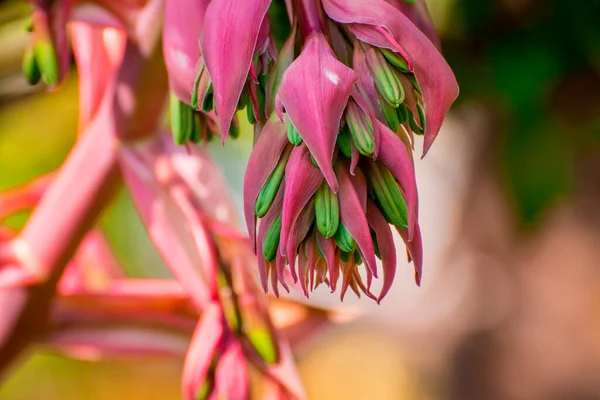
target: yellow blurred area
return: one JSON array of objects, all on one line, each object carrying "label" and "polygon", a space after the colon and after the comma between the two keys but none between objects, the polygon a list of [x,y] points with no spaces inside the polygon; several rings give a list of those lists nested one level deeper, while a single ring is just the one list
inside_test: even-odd
[{"label": "yellow blurred area", "polygon": [[141,400],[158,400],[177,399],[180,395],[180,385],[181,363],[175,360],[115,360],[95,362],[76,361],[45,354],[38,354],[25,361],[0,388],[0,400],[97,400],[118,399]]},{"label": "yellow blurred area", "polygon": [[396,338],[372,332],[343,330],[339,333],[328,335],[320,340],[300,361],[299,368],[309,398],[317,400],[338,399],[385,399],[408,400],[427,400],[420,387],[416,377],[405,362]]}]

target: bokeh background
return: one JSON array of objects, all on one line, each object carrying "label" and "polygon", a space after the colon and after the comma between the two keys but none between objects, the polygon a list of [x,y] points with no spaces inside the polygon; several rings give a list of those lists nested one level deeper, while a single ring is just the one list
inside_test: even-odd
[{"label": "bokeh background", "polygon": [[[311,298],[311,303],[337,309],[352,322],[326,327],[297,349],[299,368],[311,399],[586,400],[600,399],[600,0],[428,0],[445,52],[458,77],[462,92],[428,158],[416,162],[426,251],[423,287],[415,287],[410,265],[400,264],[394,288],[381,306],[348,297],[343,304],[324,289]],[[0,6],[0,191],[57,168],[74,142],[77,123],[77,77],[75,73],[53,94],[27,85],[20,75],[20,60],[26,41],[24,26],[28,8],[22,1],[1,1]],[[115,359],[93,363],[68,360],[34,348],[13,369],[8,379],[0,385],[0,400],[142,399],[155,400],[179,398],[180,361]],[[122,191],[99,223],[130,274],[136,276],[167,276],[163,264],[155,254],[126,193]],[[245,134],[225,146],[211,145],[214,156],[223,165],[231,192],[241,209],[241,181],[251,145],[251,134]],[[19,228],[28,216],[18,215],[7,222]]]}]

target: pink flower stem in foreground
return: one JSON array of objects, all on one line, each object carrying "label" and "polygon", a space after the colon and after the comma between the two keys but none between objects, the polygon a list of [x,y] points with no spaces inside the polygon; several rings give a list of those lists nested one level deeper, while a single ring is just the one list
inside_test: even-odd
[{"label": "pink flower stem in foreground", "polygon": [[[152,133],[155,129],[141,129],[156,123],[160,113],[156,112],[157,99],[164,99],[166,91],[166,78],[157,73],[156,62],[139,62],[144,58],[135,47],[129,43],[124,64],[128,69],[119,76],[116,87],[128,88],[131,93],[144,93],[134,98],[153,99],[139,104],[125,103],[127,99],[119,98],[119,93],[126,93],[126,90],[107,90],[100,110],[95,120],[90,123],[30,218],[19,237],[12,242],[13,251],[21,267],[39,277],[39,283],[24,287],[7,288],[0,291],[0,306],[4,315],[0,322],[0,373],[4,372],[6,368],[24,348],[38,336],[43,334],[57,283],[86,232],[91,228],[104,208],[110,201],[121,182],[117,160],[119,139],[138,138],[143,132]],[[105,114],[114,112],[118,117],[113,119]],[[141,120],[141,115],[145,116],[144,124],[133,123]],[[137,67],[137,71],[131,70],[132,66]],[[143,71],[148,66],[152,71]]]},{"label": "pink flower stem in foreground", "polygon": [[293,4],[299,23],[302,36],[306,38],[313,32],[319,32],[324,33],[325,29],[324,21],[324,17],[320,0],[293,0]]}]

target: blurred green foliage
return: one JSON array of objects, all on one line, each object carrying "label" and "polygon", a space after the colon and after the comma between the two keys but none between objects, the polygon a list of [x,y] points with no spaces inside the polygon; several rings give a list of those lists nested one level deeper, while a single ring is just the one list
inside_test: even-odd
[{"label": "blurred green foliage", "polygon": [[498,165],[521,221],[526,225],[536,222],[548,208],[577,188],[577,172],[581,155],[592,152],[591,157],[599,156],[600,106],[600,23],[600,1],[594,0],[567,2],[560,0],[495,0],[491,1],[469,0],[456,0],[452,19],[462,24],[446,43],[445,54],[454,68],[461,87],[461,102],[486,102],[498,117]]}]

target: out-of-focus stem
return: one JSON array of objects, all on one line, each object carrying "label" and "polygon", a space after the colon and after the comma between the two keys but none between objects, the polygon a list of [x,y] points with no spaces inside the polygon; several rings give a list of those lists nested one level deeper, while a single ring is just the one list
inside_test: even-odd
[{"label": "out-of-focus stem", "polygon": [[297,15],[301,33],[303,37],[307,37],[314,32],[321,32],[325,33],[324,16],[320,0],[294,0],[293,4]]},{"label": "out-of-focus stem", "polygon": [[[153,134],[158,124],[162,102],[166,97],[166,78],[156,59],[159,55],[160,45],[150,57],[144,57],[133,43],[128,43],[121,71],[116,82],[107,88],[100,111],[77,143],[27,223],[21,234],[14,242],[13,248],[23,268],[40,275],[43,280],[38,285],[0,290],[0,309],[3,315],[0,319],[0,376],[14,358],[31,342],[45,331],[51,303],[58,282],[66,266],[86,233],[90,229],[101,212],[111,199],[121,181],[118,165],[118,148],[123,140],[131,140]],[[150,81],[151,73],[155,78]]]}]

